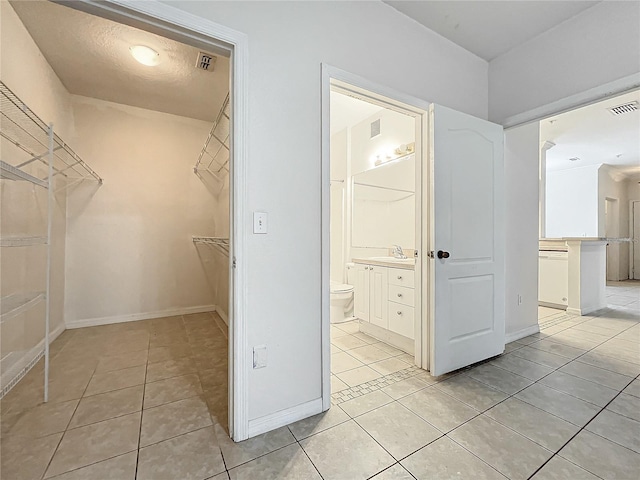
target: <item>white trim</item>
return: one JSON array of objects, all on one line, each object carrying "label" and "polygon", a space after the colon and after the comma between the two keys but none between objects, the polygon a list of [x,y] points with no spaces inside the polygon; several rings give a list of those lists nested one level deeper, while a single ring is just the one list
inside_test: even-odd
[{"label": "white trim", "polygon": [[[373,103],[405,113],[410,113],[421,118],[424,133],[428,118],[429,102],[409,95],[322,62],[321,69],[321,306],[322,410],[326,411],[331,407],[330,334],[330,236],[329,232],[330,212],[330,94],[332,84],[357,93]],[[421,257],[425,255],[428,239],[422,237],[422,246],[417,246]],[[420,321],[425,322],[428,302],[422,302]],[[421,141],[423,158],[421,163],[424,167],[424,156],[426,152],[427,139],[423,136]],[[425,349],[421,346],[416,349],[418,356],[422,357],[421,351]],[[423,267],[421,272],[424,279],[428,273]],[[427,189],[423,187],[421,196],[425,196]],[[423,179],[428,174],[423,170]],[[427,346],[428,341],[421,344]],[[416,342],[421,340],[417,337]],[[423,363],[422,367],[428,366]]]},{"label": "white trim", "polygon": [[249,145],[248,131],[249,127],[248,104],[249,93],[248,50],[248,36],[243,33],[161,2],[153,0],[144,1],[130,0],[82,1],[56,0],[69,6],[109,19],[152,31],[185,43],[205,45],[219,52],[229,53],[231,60],[231,82],[232,128],[230,186],[231,235],[230,242],[230,253],[231,265],[235,259],[236,267],[230,269],[229,328],[229,410],[229,431],[234,442],[248,439],[249,379],[250,358],[248,354],[248,336],[245,315],[247,300],[247,278],[246,257],[248,234],[248,218],[246,213]]},{"label": "white trim", "polygon": [[227,315],[226,312],[223,311],[220,306],[216,306],[215,309],[216,312],[228,327],[229,325],[229,320]]},{"label": "white trim", "polygon": [[545,118],[563,113],[613,97],[640,88],[640,73],[636,73],[588,90],[564,98],[519,114],[508,117],[501,122],[504,128],[510,128],[541,120]]},{"label": "white trim", "polygon": [[540,332],[539,324],[537,322],[536,324],[525,328],[515,332],[511,333],[505,335],[505,344],[507,344],[520,339]]},{"label": "white trim", "polygon": [[567,314],[582,316],[583,314],[582,310],[578,308],[567,308],[566,310]]},{"label": "white trim", "polygon": [[88,327],[130,322],[143,320],[147,320],[166,317],[199,313],[213,312],[217,309],[215,305],[203,305],[202,306],[175,308],[161,311],[147,312],[132,314],[93,318],[69,321],[65,321],[66,328],[73,329]]},{"label": "white trim", "polygon": [[249,421],[249,437],[253,437],[273,430],[322,412],[323,410],[323,400],[320,398],[271,414],[255,419]]}]

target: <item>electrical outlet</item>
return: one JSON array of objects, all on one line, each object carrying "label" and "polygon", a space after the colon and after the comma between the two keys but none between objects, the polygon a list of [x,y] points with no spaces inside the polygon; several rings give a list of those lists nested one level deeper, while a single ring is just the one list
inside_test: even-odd
[{"label": "electrical outlet", "polygon": [[263,368],[267,366],[267,349],[266,345],[260,345],[253,348],[253,368],[258,369]]}]

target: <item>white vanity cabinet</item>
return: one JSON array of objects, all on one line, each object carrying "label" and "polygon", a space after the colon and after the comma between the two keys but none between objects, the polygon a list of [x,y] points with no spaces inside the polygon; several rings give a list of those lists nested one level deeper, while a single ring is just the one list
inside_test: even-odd
[{"label": "white vanity cabinet", "polygon": [[356,317],[370,324],[410,339],[414,339],[414,317],[415,293],[414,284],[415,280],[414,271],[410,269],[395,268],[386,266],[365,264],[355,262],[355,268],[356,272],[354,286],[354,313]]}]

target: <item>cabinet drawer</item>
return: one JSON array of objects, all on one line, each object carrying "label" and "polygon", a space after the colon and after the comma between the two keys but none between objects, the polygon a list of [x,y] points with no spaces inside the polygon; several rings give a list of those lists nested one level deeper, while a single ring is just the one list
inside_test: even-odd
[{"label": "cabinet drawer", "polygon": [[389,268],[389,284],[407,287],[414,288],[414,270],[403,269]]},{"label": "cabinet drawer", "polygon": [[390,301],[389,304],[388,318],[389,330],[409,338],[414,338],[414,308],[405,305]]},{"label": "cabinet drawer", "polygon": [[389,301],[396,302],[408,306],[413,307],[415,306],[414,299],[414,289],[412,288],[395,285],[389,285],[388,292],[388,297]]}]

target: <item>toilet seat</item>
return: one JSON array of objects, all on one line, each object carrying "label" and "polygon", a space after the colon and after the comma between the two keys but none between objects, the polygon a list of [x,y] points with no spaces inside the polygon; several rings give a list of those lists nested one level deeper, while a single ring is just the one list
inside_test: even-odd
[{"label": "toilet seat", "polygon": [[344,284],[337,284],[331,283],[330,288],[330,293],[348,293],[352,292],[354,287],[352,285]]}]

